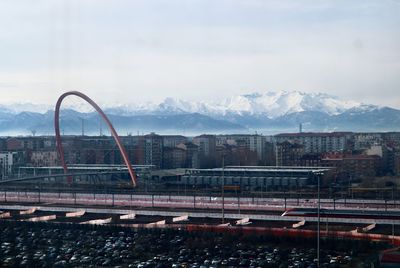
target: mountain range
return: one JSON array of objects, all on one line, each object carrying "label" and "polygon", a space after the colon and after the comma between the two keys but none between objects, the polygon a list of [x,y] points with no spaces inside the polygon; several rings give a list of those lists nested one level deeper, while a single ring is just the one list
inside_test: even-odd
[{"label": "mountain range", "polygon": [[[281,91],[275,92],[255,93],[229,97],[225,99],[208,102],[202,101],[188,101],[179,99],[167,98],[160,103],[152,102],[128,105],[102,107],[121,135],[152,132],[156,132],[164,134],[173,134],[194,135],[204,133],[259,133],[270,134],[280,132],[297,132],[301,123],[304,131],[400,131],[400,110],[392,108],[346,100],[333,96],[321,93],[306,93],[298,91]],[[54,112],[50,106],[26,104],[0,105],[0,135],[28,135],[34,132],[39,135],[53,135]],[[86,134],[109,134],[108,130],[95,112],[83,111],[82,107],[64,106],[60,117],[63,134],[81,134],[82,124]]]}]

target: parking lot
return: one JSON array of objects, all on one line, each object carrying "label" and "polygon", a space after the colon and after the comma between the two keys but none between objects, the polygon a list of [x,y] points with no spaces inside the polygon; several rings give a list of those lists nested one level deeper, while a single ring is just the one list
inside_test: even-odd
[{"label": "parking lot", "polygon": [[[71,224],[54,224],[15,222],[8,222],[2,221],[0,225],[1,234],[0,261],[0,266],[9,267],[155,267],[290,267],[316,267],[316,251],[312,241],[305,241],[301,243],[297,241],[281,241],[277,239],[243,237],[234,235],[207,233],[192,233],[176,230],[152,230],[87,226]],[[322,267],[349,267],[363,257],[364,252],[355,249],[351,250],[338,245],[341,250],[335,249],[330,243],[324,243],[331,246],[321,250],[321,261]],[[372,248],[364,245],[365,248]]]}]

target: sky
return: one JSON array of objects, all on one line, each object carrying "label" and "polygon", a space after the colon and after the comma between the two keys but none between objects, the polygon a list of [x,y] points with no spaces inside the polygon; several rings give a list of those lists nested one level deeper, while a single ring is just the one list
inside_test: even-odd
[{"label": "sky", "polygon": [[0,104],[28,102],[53,105],[61,93],[70,90],[82,91],[101,104],[125,104],[152,101],[160,101],[167,97],[205,101],[254,92],[299,90],[305,92],[321,92],[356,101],[400,108],[400,0],[334,0],[330,1],[304,0],[142,0],[57,0],[1,0],[0,8]]}]

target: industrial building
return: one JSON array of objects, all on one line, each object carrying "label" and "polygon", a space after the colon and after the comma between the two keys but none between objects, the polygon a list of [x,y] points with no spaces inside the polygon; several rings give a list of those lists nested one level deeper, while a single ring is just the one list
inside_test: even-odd
[{"label": "industrial building", "polygon": [[187,169],[185,173],[181,178],[179,183],[187,185],[195,185],[199,187],[218,187],[222,185],[227,186],[240,186],[241,189],[252,190],[278,190],[304,187],[315,184],[317,181],[317,177],[324,174],[330,170],[330,168],[320,167],[257,167],[253,166],[249,167],[241,167],[231,166],[231,167],[207,169]]},{"label": "industrial building", "polygon": [[[128,176],[128,170],[126,166],[122,165],[102,165],[98,164],[94,165],[88,165],[77,164],[73,165],[69,165],[67,170],[71,173],[80,174],[94,174],[89,176],[81,176],[78,178],[76,178],[76,182],[85,183],[97,181],[103,181],[103,183],[114,183],[116,180],[120,182],[125,182],[129,179]],[[57,166],[52,166],[34,167],[24,166],[18,168],[18,172],[17,179],[19,178],[41,176],[47,176],[43,181],[48,182],[54,182],[56,178],[51,175],[59,175],[64,173],[63,167]],[[151,177],[151,173],[156,167],[153,165],[133,165],[136,174],[140,180],[146,180]],[[114,175],[110,175],[113,173]]]}]

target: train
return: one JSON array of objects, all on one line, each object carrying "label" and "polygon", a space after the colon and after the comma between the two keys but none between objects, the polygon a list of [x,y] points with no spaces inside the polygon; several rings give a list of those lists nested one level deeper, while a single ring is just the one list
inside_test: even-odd
[{"label": "train", "polygon": [[[330,209],[320,209],[320,217],[325,218],[351,218],[374,219],[378,219],[399,220],[400,218],[400,211],[393,211],[371,210],[348,210],[338,209],[334,210]],[[315,208],[295,208],[293,209],[289,209],[284,212],[281,216],[286,216],[307,217],[318,217],[318,210]]]}]

